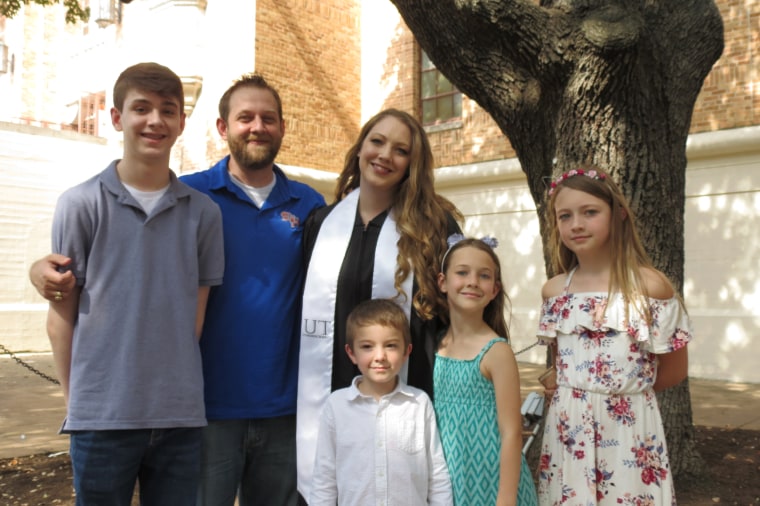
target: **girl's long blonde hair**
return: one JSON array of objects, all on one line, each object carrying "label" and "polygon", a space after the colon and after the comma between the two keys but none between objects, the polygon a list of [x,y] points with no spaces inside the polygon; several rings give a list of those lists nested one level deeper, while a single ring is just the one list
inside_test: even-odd
[{"label": "girl's long blonde hair", "polygon": [[[609,232],[611,270],[607,297],[616,291],[622,294],[627,307],[631,306],[650,323],[652,319],[647,288],[642,275],[642,268],[653,268],[653,265],[640,240],[637,230],[634,216],[625,197],[610,175],[592,165],[578,167],[583,172],[564,178],[557,179],[550,195],[546,215],[546,224],[550,234],[551,258],[551,267],[554,274],[567,273],[579,264],[577,257],[562,241],[559,233],[555,211],[556,198],[565,187],[584,192],[602,200],[610,206],[611,214]],[[593,177],[588,174],[593,171],[597,171]]]},{"label": "girl's long blonde hair", "polygon": [[463,216],[450,201],[435,193],[433,157],[427,135],[418,121],[406,112],[395,109],[386,109],[377,114],[365,123],[355,143],[346,153],[344,167],[338,179],[336,191],[336,200],[340,201],[360,184],[359,152],[366,137],[377,123],[387,117],[395,117],[409,128],[411,134],[410,163],[405,176],[399,184],[392,206],[399,233],[397,264],[394,283],[399,295],[406,297],[401,285],[413,269],[418,285],[418,290],[412,301],[415,309],[423,320],[431,319],[435,314],[437,268],[447,246],[446,241],[449,222],[451,218],[461,223]]}]

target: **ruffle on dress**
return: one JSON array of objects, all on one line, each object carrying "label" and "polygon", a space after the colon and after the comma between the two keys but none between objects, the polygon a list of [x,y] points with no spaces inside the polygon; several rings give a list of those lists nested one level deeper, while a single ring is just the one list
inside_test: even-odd
[{"label": "ruffle on dress", "polygon": [[611,298],[613,304],[608,304],[607,293],[590,292],[586,293],[565,294],[547,299],[543,302],[537,335],[538,339],[546,345],[560,334],[570,335],[579,333],[584,329],[594,332],[611,333],[624,333],[633,340],[641,343],[654,353],[668,353],[684,347],[692,338],[690,319],[679,299],[675,297],[666,300],[649,298],[653,323],[649,324],[632,305],[626,321],[625,303],[621,294],[614,294]]}]

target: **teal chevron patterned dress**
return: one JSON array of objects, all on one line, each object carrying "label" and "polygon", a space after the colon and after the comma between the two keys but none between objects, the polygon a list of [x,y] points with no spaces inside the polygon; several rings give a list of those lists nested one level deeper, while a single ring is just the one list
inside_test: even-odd
[{"label": "teal chevron patterned dress", "polygon": [[[495,396],[493,384],[481,375],[480,368],[481,359],[494,343],[501,341],[506,342],[505,338],[495,338],[488,343],[473,360],[462,360],[436,355],[434,370],[434,406],[445,456],[451,478],[455,506],[493,506],[496,502],[499,480],[499,459],[501,444],[498,428]],[[522,506],[537,506],[537,497],[530,471],[523,456],[518,494],[518,504]]]}]

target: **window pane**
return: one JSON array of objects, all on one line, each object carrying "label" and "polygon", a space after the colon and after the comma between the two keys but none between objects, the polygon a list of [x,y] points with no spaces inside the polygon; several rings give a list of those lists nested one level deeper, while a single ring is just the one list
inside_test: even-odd
[{"label": "window pane", "polygon": [[434,100],[425,100],[422,104],[422,118],[423,124],[430,124],[436,122],[435,105]]},{"label": "window pane", "polygon": [[443,74],[437,71],[437,94],[449,93],[453,91],[453,86]]},{"label": "window pane", "polygon": [[434,69],[435,67],[427,55],[424,51],[421,51],[422,60],[421,63],[422,70],[427,70]]},{"label": "window pane", "polygon": [[462,93],[456,93],[452,96],[453,98],[453,116],[458,117],[462,116]]},{"label": "window pane", "polygon": [[442,98],[437,99],[437,108],[438,110],[437,119],[442,120],[447,120],[453,116],[453,107],[452,96],[440,97]]},{"label": "window pane", "polygon": [[422,123],[428,125],[445,122],[451,119],[461,117],[462,105],[462,95],[456,88],[435,66],[425,53],[421,50],[420,93],[420,100],[422,108]]},{"label": "window pane", "polygon": [[436,95],[436,78],[438,73],[435,70],[430,72],[425,72],[421,74],[421,95],[423,99]]}]

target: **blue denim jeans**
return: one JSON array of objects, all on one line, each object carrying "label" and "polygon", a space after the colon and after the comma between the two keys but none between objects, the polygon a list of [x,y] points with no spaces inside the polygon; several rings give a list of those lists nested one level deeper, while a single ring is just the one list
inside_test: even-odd
[{"label": "blue denim jeans", "polygon": [[186,506],[193,503],[199,482],[201,450],[201,428],[172,428],[167,429],[110,430],[98,431],[76,431],[71,433],[70,449],[77,506],[105,505],[112,506],[130,506],[135,485],[138,480],[141,506]]},{"label": "blue denim jeans", "polygon": [[201,483],[198,493],[197,506],[233,506],[237,494],[240,506],[293,506],[297,505],[296,472],[295,415],[265,419],[225,420],[210,421],[203,431],[203,441]]}]

